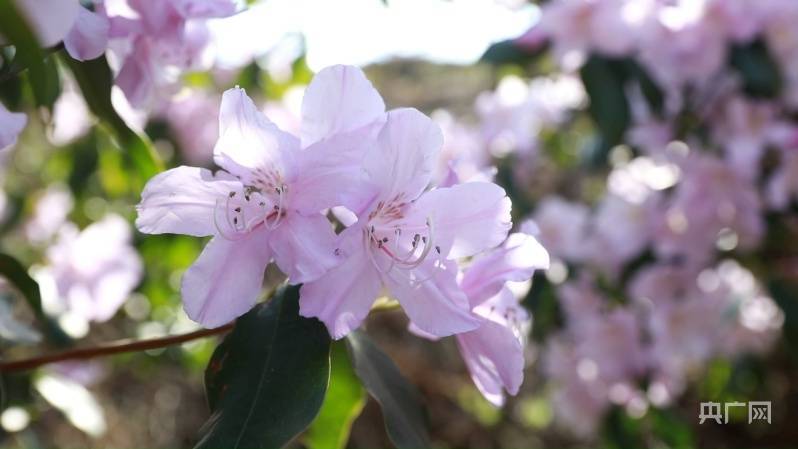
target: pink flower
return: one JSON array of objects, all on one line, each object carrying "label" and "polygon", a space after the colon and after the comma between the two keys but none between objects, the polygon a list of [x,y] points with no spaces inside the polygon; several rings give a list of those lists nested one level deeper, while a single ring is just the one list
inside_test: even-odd
[{"label": "pink flower", "polygon": [[202,166],[208,165],[213,159],[213,145],[218,139],[219,97],[199,90],[193,90],[186,95],[169,102],[168,106],[162,111],[162,116],[168,123],[179,148],[182,160],[191,165]]},{"label": "pink flower", "polygon": [[203,57],[210,37],[205,25],[205,19],[230,16],[236,12],[236,4],[231,0],[182,0],[169,2],[152,0],[129,0],[125,2],[118,1],[108,7],[108,12],[111,22],[110,35],[115,42],[121,40],[122,44],[114,46],[122,62],[116,81],[133,107],[142,107],[154,101],[156,92],[161,89],[168,93],[182,70],[207,65]]},{"label": "pink flower", "polygon": [[[385,287],[401,304],[413,324],[424,332],[440,337],[476,329],[481,320],[471,313],[467,298],[456,282],[457,266],[454,259],[470,256],[497,245],[504,240],[510,227],[510,202],[503,189],[492,183],[475,182],[427,191],[442,143],[441,130],[427,117],[412,108],[388,112],[387,121],[365,156],[363,167],[371,184],[370,201],[360,208],[352,209],[359,219],[340,234],[336,252],[340,258],[338,266],[316,281],[303,285],[300,294],[300,312],[303,316],[316,317],[325,323],[331,335],[337,339],[357,328],[368,313],[381,288]],[[360,99],[359,106],[382,101],[375,94],[373,99]]]},{"label": "pink flower", "polygon": [[272,258],[293,283],[309,282],[320,277],[338,262],[334,254],[335,235],[330,224],[320,211],[339,205],[358,208],[362,154],[384,119],[384,104],[360,70],[354,67],[336,66],[320,71],[308,88],[304,98],[300,138],[283,132],[258,111],[242,89],[229,89],[223,96],[220,115],[220,136],[214,151],[214,161],[224,169],[214,175],[209,170],[182,166],[157,175],[145,187],[138,209],[137,227],[144,233],[173,233],[213,237],[197,261],[185,273],[182,284],[184,306],[190,318],[208,327],[221,325],[244,313],[254,305],[260,292],[265,268]]},{"label": "pink flower", "polygon": [[85,320],[101,322],[110,320],[142,278],[143,269],[141,260],[131,243],[130,226],[122,217],[110,215],[80,231],[73,224],[63,227],[56,243],[47,250],[48,265],[36,276],[43,286],[44,301]]},{"label": "pink flower", "polygon": [[15,0],[15,5],[20,13],[27,21],[42,47],[52,47],[62,41],[72,28],[82,8],[78,0]]},{"label": "pink flower", "polygon": [[489,401],[498,406],[504,403],[503,389],[512,395],[516,395],[523,380],[524,358],[524,349],[531,324],[531,318],[510,289],[505,285],[509,282],[521,282],[529,280],[536,269],[548,269],[549,259],[544,248],[531,236],[520,232],[509,236],[502,247],[476,260],[464,273],[460,284],[467,297],[474,313],[486,320],[477,329],[456,335],[458,346],[476,386]]},{"label": "pink flower", "polygon": [[779,146],[792,140],[798,135],[798,128],[782,118],[782,114],[778,105],[766,102],[749,100],[741,96],[733,96],[720,104],[718,113],[723,115],[714,121],[712,131],[714,139],[723,146],[726,157],[731,167],[747,179],[755,179],[759,173],[761,158],[768,146]]},{"label": "pink flower", "polygon": [[752,182],[739,174],[721,160],[706,155],[690,155],[682,165],[683,177],[669,201],[664,213],[655,230],[654,243],[657,253],[666,256],[681,256],[694,263],[704,262],[713,254],[716,242],[722,233],[734,232],[735,246],[743,250],[753,248],[759,241],[765,231],[761,213],[762,205],[757,191]]},{"label": "pink flower", "polygon": [[541,201],[532,217],[539,228],[541,242],[551,255],[571,262],[580,260],[585,257],[584,239],[586,234],[589,217],[589,209],[584,205],[567,201],[553,195]]},{"label": "pink flower", "polygon": [[110,23],[108,19],[104,14],[100,14],[81,7],[75,22],[71,29],[64,39],[64,45],[68,53],[75,59],[82,61],[94,59],[102,55],[105,51],[108,45],[108,39],[110,28]]},{"label": "pink flower", "polygon": [[66,49],[70,56],[81,61],[96,58],[103,54],[107,46],[110,23],[104,14],[99,14],[83,7],[78,0],[16,0],[16,5],[21,13],[29,23],[39,42],[44,47],[51,47],[63,41]]},{"label": "pink flower", "polygon": [[648,202],[636,203],[614,194],[609,194],[601,200],[595,213],[592,218],[591,229],[586,242],[586,249],[589,260],[599,269],[613,275],[617,275],[626,263],[632,260],[641,253],[648,244],[650,240],[653,215]]},{"label": "pink flower", "polygon": [[[559,0],[548,3],[543,7],[542,16],[536,28],[540,29],[540,34],[548,36],[552,41],[555,53],[562,59],[577,53],[582,54],[594,51],[609,55],[618,56],[624,55],[632,51],[636,42],[634,25],[625,12],[629,9],[628,4],[633,2],[621,0]],[[527,33],[521,44],[539,39],[533,34]]]},{"label": "pink flower", "polygon": [[17,137],[27,124],[27,119],[26,114],[11,112],[0,102],[0,150],[6,149],[14,145],[17,141]]}]

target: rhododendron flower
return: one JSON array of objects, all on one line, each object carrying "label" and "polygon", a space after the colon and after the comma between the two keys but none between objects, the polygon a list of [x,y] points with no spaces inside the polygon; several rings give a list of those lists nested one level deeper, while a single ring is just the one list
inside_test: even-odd
[{"label": "rhododendron flower", "polygon": [[131,232],[129,223],[117,215],[109,215],[80,232],[74,225],[68,224],[63,227],[55,244],[47,250],[48,265],[36,275],[43,289],[43,300],[55,309],[70,313],[87,321],[104,322],[112,317],[142,278],[143,266],[140,257],[131,244]]},{"label": "rhododendron flower", "polygon": [[320,277],[337,263],[334,231],[321,211],[339,205],[356,208],[360,205],[360,164],[363,152],[384,120],[384,104],[360,70],[354,67],[336,66],[321,71],[312,81],[304,97],[300,138],[281,131],[259,111],[241,88],[230,89],[223,95],[219,119],[220,137],[214,149],[214,161],[224,169],[214,174],[206,169],[182,166],[157,175],[145,187],[138,209],[137,227],[144,233],[173,233],[197,236],[213,236],[196,262],[185,273],[182,283],[184,307],[190,318],[208,327],[221,325],[246,312],[255,304],[262,285],[265,268],[272,258],[293,284],[307,282]]},{"label": "rhododendron flower", "polygon": [[41,46],[46,47],[52,47],[62,41],[67,51],[71,57],[82,61],[96,58],[103,54],[107,47],[110,25],[108,18],[104,14],[95,12],[83,7],[78,0],[16,0],[16,5],[20,13],[27,21],[38,39]]},{"label": "rhododendron flower", "polygon": [[25,114],[12,112],[6,109],[4,105],[0,102],[0,151],[10,147],[16,143],[18,135],[27,124],[27,118]]},{"label": "rhododendron flower", "polygon": [[524,358],[524,348],[532,319],[518,301],[515,295],[506,284],[510,282],[521,282],[529,280],[536,269],[548,269],[549,257],[545,250],[532,236],[522,233],[510,234],[502,247],[476,260],[464,273],[460,284],[467,297],[474,313],[484,318],[484,322],[475,330],[456,335],[457,343],[475,384],[482,394],[493,404],[502,405],[504,401],[503,388],[511,395],[516,395],[523,380]]},{"label": "rhododendron flower", "polygon": [[182,0],[174,1],[129,0],[125,2],[115,2],[107,8],[111,23],[110,35],[113,42],[121,39],[126,45],[113,45],[122,61],[116,81],[133,107],[142,107],[154,100],[157,89],[170,87],[183,69],[205,66],[203,59],[210,35],[205,25],[205,19],[226,17],[236,13],[236,3],[231,0]]},{"label": "rhododendron flower", "polygon": [[[457,265],[454,259],[470,256],[497,245],[504,240],[510,227],[510,202],[503,189],[492,183],[476,182],[425,191],[430,181],[442,143],[441,130],[427,117],[414,109],[400,109],[388,113],[387,121],[365,157],[363,167],[373,188],[371,200],[361,209],[352,209],[358,221],[340,234],[336,252],[340,258],[338,266],[316,281],[304,285],[300,291],[300,312],[303,316],[316,317],[325,323],[331,335],[337,339],[357,328],[368,313],[381,288],[385,287],[401,304],[413,324],[426,333],[438,336],[445,336],[475,329],[482,321],[471,313],[467,298],[456,283]],[[370,102],[382,102],[375,96]]]}]

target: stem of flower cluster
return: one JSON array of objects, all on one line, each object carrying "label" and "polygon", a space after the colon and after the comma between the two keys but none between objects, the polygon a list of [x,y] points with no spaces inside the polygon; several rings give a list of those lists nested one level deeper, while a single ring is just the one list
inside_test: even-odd
[{"label": "stem of flower cluster", "polygon": [[234,322],[214,329],[203,329],[188,333],[145,340],[133,341],[128,339],[107,343],[99,346],[73,349],[61,352],[26,359],[11,361],[0,361],[0,373],[30,370],[47,364],[70,360],[82,360],[121,353],[142,351],[161,348],[211,336],[227,333],[233,328]]}]

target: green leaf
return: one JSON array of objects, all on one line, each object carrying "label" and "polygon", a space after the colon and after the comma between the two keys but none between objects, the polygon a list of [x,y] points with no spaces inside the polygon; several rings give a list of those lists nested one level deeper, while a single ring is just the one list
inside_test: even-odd
[{"label": "green leaf", "polygon": [[38,283],[30,276],[24,266],[17,260],[13,257],[4,253],[0,253],[0,275],[15,287],[25,299],[33,311],[38,321],[42,324],[45,334],[49,341],[59,346],[63,346],[68,345],[71,341],[69,337],[46,315],[42,307],[41,296]]},{"label": "green leaf", "polygon": [[793,280],[778,278],[773,278],[768,283],[768,289],[772,297],[784,313],[784,322],[782,332],[782,336],[785,343],[784,346],[794,361],[798,361],[798,283]]},{"label": "green leaf", "polygon": [[598,128],[599,138],[588,158],[592,165],[603,165],[610,149],[623,141],[623,137],[630,124],[631,116],[629,106],[624,89],[626,78],[623,61],[594,55],[587,60],[579,72],[590,101],[588,108],[589,114]]},{"label": "green leaf", "polygon": [[503,65],[507,64],[524,65],[534,61],[548,50],[548,45],[541,45],[535,49],[528,49],[518,46],[513,39],[493,43],[489,47],[481,57],[480,61],[495,65]]},{"label": "green leaf", "polygon": [[349,437],[351,426],[364,407],[366,395],[364,390],[353,370],[344,342],[338,341],[333,344],[331,352],[331,374],[328,390],[319,414],[303,438],[305,446],[310,449],[344,449]]},{"label": "green leaf", "polygon": [[748,44],[735,46],[731,50],[730,60],[731,66],[739,72],[742,78],[744,91],[752,97],[767,98],[776,98],[781,90],[783,83],[782,77],[779,67],[770,54],[764,41],[757,39]]},{"label": "green leaf", "polygon": [[409,448],[417,449],[430,447],[429,437],[425,425],[425,415],[420,395],[414,386],[405,379],[390,358],[384,353],[362,332],[353,332],[347,336],[347,345],[351,359],[353,360],[355,372],[371,396],[380,404],[384,417],[386,430],[391,441],[400,449]]},{"label": "green leaf", "polygon": [[328,384],[330,368],[329,356],[330,338],[324,325],[317,320],[301,317],[298,313],[298,286],[280,289],[269,302],[257,306],[237,320],[234,329],[214,351],[205,373],[206,392],[212,414],[201,430],[201,438],[196,448],[278,448],[286,444],[303,431],[313,420],[321,407]]},{"label": "green leaf", "polygon": [[16,49],[14,64],[28,69],[28,78],[33,88],[36,105],[51,108],[60,93],[60,79],[56,65],[52,58],[48,58],[40,46],[36,37],[17,10],[12,0],[0,0],[0,32]]},{"label": "green leaf", "polygon": [[80,88],[91,111],[111,129],[118,145],[124,152],[127,163],[139,177],[134,188],[139,191],[147,180],[164,169],[163,163],[150,142],[129,128],[122,118],[118,115],[111,102],[111,89],[113,85],[112,73],[104,56],[89,61],[81,62],[64,55],[63,59],[72,72]]}]

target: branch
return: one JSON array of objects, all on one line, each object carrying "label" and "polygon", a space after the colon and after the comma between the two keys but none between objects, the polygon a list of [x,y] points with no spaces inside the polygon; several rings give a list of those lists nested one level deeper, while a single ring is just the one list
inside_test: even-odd
[{"label": "branch", "polygon": [[13,361],[0,361],[0,373],[30,370],[47,364],[69,360],[81,360],[120,353],[141,351],[160,348],[214,335],[224,334],[233,328],[234,322],[214,329],[204,329],[188,333],[146,340],[132,341],[128,339],[120,340],[98,346],[85,348],[79,348],[32,358]]}]

